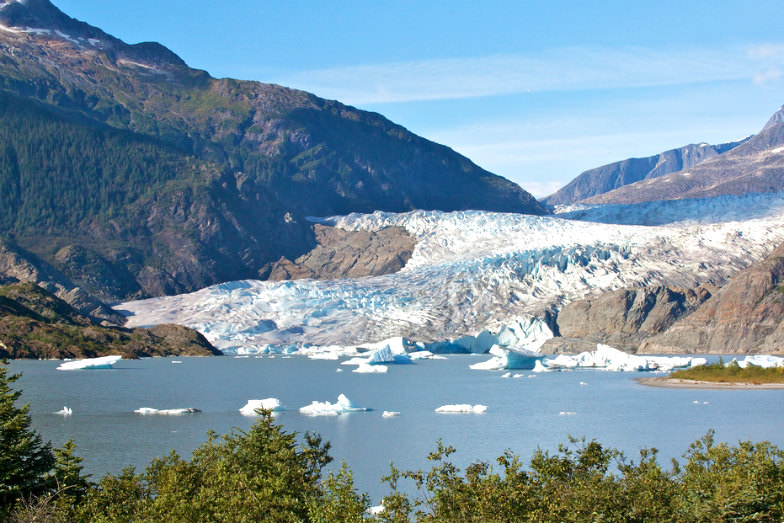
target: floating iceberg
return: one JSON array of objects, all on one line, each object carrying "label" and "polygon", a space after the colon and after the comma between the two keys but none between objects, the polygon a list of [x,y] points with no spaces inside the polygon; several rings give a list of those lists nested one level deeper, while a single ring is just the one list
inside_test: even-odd
[{"label": "floating iceberg", "polygon": [[390,417],[395,417],[400,416],[400,412],[396,411],[383,411],[382,416],[383,417],[385,418]]},{"label": "floating iceberg", "polygon": [[455,404],[453,405],[444,405],[435,409],[435,412],[440,413],[470,413],[479,414],[483,413],[487,410],[487,406],[478,404],[474,405],[466,404]]},{"label": "floating iceberg", "polygon": [[385,373],[389,370],[387,365],[375,364],[362,363],[351,372],[358,373],[365,373],[372,374]]},{"label": "floating iceberg", "polygon": [[118,355],[114,355],[110,356],[107,356],[95,358],[91,358],[69,361],[67,361],[59,365],[56,370],[72,370],[95,369],[107,369],[112,368],[114,364],[118,362],[122,357]]},{"label": "floating iceberg", "polygon": [[343,394],[340,394],[336,403],[313,401],[311,404],[299,409],[300,413],[312,416],[332,416],[345,413],[369,411],[373,409],[358,407]]},{"label": "floating iceberg", "polygon": [[707,363],[706,358],[653,356],[640,356],[627,353],[603,344],[597,344],[597,350],[589,351],[574,355],[561,354],[554,358],[546,359],[536,364],[533,370],[537,372],[581,368],[593,368],[611,371],[655,371],[668,372],[678,368],[703,365]]},{"label": "floating iceberg", "polygon": [[191,408],[161,409],[149,408],[147,407],[144,407],[134,410],[134,413],[145,415],[178,415],[191,414],[201,412],[201,409]]},{"label": "floating iceberg", "polygon": [[752,366],[767,368],[784,367],[784,357],[780,357],[768,355],[754,355],[750,356],[747,356],[742,360],[736,362],[740,368],[745,368]]},{"label": "floating iceberg", "polygon": [[72,415],[72,409],[66,406],[63,406],[62,410],[56,412],[55,414],[66,416],[68,416]]},{"label": "floating iceberg", "polygon": [[506,348],[495,345],[488,352],[495,357],[486,361],[470,365],[470,368],[476,370],[500,370],[517,369],[530,370],[535,368],[536,363],[542,359],[544,355],[540,353],[524,349]]},{"label": "floating iceberg", "polygon": [[264,398],[266,399],[254,400],[248,400],[245,406],[239,409],[240,413],[245,416],[257,416],[258,414],[256,411],[260,409],[272,411],[281,411],[285,410],[280,401],[276,398]]}]

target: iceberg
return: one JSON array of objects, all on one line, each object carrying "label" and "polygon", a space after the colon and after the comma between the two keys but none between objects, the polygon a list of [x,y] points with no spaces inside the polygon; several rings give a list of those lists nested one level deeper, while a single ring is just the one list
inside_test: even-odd
[{"label": "iceberg", "polygon": [[512,348],[506,348],[495,345],[488,352],[495,357],[486,361],[470,365],[470,368],[476,370],[507,370],[511,369],[526,370],[530,370],[534,369],[537,362],[544,358],[543,354],[526,349]]},{"label": "iceberg", "polygon": [[487,410],[487,406],[478,404],[474,405],[466,404],[456,404],[452,405],[444,405],[435,409],[435,413],[470,413],[479,414],[483,413]]},{"label": "iceberg", "polygon": [[345,413],[371,411],[372,409],[368,408],[358,407],[348,398],[344,394],[340,394],[337,399],[336,403],[314,401],[310,404],[299,409],[299,412],[311,416],[333,416]]},{"label": "iceberg", "polygon": [[146,407],[142,407],[133,411],[135,413],[145,415],[180,415],[198,413],[202,411],[200,409],[192,408],[159,409],[152,408]]},{"label": "iceberg", "polygon": [[277,412],[285,410],[280,401],[276,398],[264,398],[266,399],[254,400],[248,400],[245,406],[239,409],[240,413],[245,416],[256,416],[259,414],[255,411],[262,409]]},{"label": "iceberg", "polygon": [[56,370],[75,370],[98,369],[107,369],[112,368],[114,364],[118,362],[123,357],[118,355],[112,355],[95,358],[89,358],[64,362],[57,367]]},{"label": "iceberg", "polygon": [[752,366],[767,368],[784,367],[784,357],[780,357],[769,355],[753,355],[751,356],[746,356],[743,360],[737,361],[737,365],[741,368],[746,368]]},{"label": "iceberg", "polygon": [[66,406],[63,406],[62,410],[56,412],[55,414],[64,416],[68,416],[72,415],[72,409]]},{"label": "iceberg", "polygon": [[358,373],[363,373],[372,374],[385,373],[389,370],[387,365],[363,363],[359,365],[351,372]]},{"label": "iceberg", "polygon": [[390,417],[395,417],[400,416],[400,412],[396,411],[383,411],[382,416],[383,417],[385,418]]},{"label": "iceberg", "polygon": [[597,350],[589,351],[574,355],[561,354],[554,358],[546,359],[534,366],[533,372],[538,372],[582,368],[592,368],[618,372],[649,371],[669,372],[677,368],[704,365],[708,361],[704,358],[655,356],[642,356],[627,353],[603,344],[597,344]]}]

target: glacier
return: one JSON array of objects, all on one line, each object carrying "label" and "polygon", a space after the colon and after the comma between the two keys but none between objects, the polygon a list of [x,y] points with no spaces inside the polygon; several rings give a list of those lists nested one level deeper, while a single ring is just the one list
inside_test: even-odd
[{"label": "glacier", "polygon": [[124,303],[117,307],[128,315],[128,327],[176,323],[196,328],[223,352],[243,354],[298,353],[317,358],[366,357],[379,340],[399,339],[389,351],[399,355],[425,350],[431,353],[486,353],[494,346],[535,351],[553,334],[546,323],[547,315],[570,301],[625,287],[661,284],[689,288],[705,282],[721,283],[734,273],[769,254],[784,238],[784,193],[587,208],[547,217],[481,211],[388,213],[358,214],[312,220],[347,230],[377,230],[389,226],[402,226],[418,240],[411,259],[398,274],[351,279],[268,282],[251,280],[228,282],[188,294]]}]

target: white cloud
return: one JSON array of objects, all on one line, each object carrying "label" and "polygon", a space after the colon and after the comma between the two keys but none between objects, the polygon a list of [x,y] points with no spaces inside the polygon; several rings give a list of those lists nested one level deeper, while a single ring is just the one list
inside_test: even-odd
[{"label": "white cloud", "polygon": [[643,48],[608,49],[604,48],[567,48],[550,50],[536,55],[498,55],[475,58],[459,58],[362,65],[299,72],[279,78],[280,83],[296,86],[324,97],[337,99],[355,105],[480,97],[531,92],[639,87],[747,79],[751,81],[768,71],[784,67],[784,44],[769,43],[754,46],[716,49],[659,50]]}]

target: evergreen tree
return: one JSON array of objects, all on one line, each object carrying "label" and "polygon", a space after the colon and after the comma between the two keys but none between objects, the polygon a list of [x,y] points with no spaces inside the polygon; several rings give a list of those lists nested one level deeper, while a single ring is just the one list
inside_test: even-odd
[{"label": "evergreen tree", "polygon": [[17,500],[23,497],[28,498],[44,493],[53,484],[51,472],[56,459],[49,443],[44,444],[38,434],[30,428],[29,404],[17,407],[16,403],[22,392],[13,390],[10,385],[19,378],[19,374],[9,375],[5,365],[0,365],[0,518],[5,518]]}]

